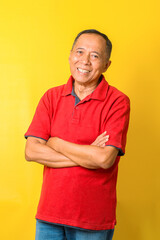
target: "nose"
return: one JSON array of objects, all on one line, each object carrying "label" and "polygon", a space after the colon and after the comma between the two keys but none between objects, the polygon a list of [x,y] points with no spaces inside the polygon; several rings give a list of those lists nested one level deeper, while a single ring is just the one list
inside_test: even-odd
[{"label": "nose", "polygon": [[90,64],[90,55],[86,53],[85,55],[84,53],[81,59],[82,63],[87,65]]}]

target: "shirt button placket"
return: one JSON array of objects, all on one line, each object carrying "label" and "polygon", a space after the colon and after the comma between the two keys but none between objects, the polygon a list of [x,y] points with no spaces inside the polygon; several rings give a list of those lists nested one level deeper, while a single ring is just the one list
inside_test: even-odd
[{"label": "shirt button placket", "polygon": [[73,115],[72,122],[73,122],[78,124],[80,119],[80,115],[79,108],[78,106],[75,106],[73,113],[72,117]]}]

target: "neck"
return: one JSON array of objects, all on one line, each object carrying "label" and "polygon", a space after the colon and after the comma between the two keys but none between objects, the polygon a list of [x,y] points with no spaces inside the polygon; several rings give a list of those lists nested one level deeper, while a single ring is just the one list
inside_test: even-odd
[{"label": "neck", "polygon": [[93,92],[96,88],[98,84],[98,82],[93,84],[88,85],[82,84],[80,84],[75,81],[74,84],[74,90],[76,94],[79,98],[81,100],[82,100]]}]

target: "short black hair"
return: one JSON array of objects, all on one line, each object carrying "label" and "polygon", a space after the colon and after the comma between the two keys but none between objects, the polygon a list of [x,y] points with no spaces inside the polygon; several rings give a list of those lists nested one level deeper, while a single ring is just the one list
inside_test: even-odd
[{"label": "short black hair", "polygon": [[103,33],[99,32],[98,30],[92,29],[87,29],[89,30],[84,30],[79,33],[78,34],[76,37],[72,46],[72,50],[77,41],[79,37],[83,34],[96,34],[102,36],[106,41],[106,48],[108,56],[108,60],[109,59],[111,54],[112,48],[112,44],[108,37]]}]

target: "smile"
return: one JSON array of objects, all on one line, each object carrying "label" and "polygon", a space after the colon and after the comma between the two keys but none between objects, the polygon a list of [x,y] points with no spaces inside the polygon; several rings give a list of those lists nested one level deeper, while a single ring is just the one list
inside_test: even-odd
[{"label": "smile", "polygon": [[91,71],[83,69],[79,68],[77,68],[78,71],[82,73],[89,73]]}]

